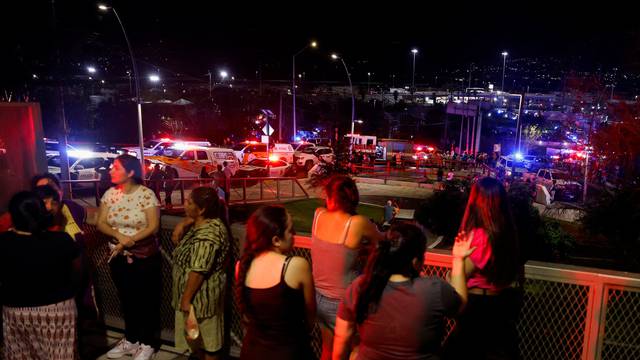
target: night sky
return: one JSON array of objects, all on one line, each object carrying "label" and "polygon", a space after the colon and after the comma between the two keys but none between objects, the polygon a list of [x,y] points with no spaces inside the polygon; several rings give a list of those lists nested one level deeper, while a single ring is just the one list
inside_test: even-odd
[{"label": "night sky", "polygon": [[[554,57],[565,59],[568,67],[596,68],[600,66],[617,66],[633,71],[639,70],[640,48],[639,22],[631,19],[636,12],[630,5],[613,5],[609,2],[592,6],[585,3],[560,9],[558,3],[524,2],[518,4],[482,1],[478,3],[451,2],[438,6],[425,2],[384,2],[377,5],[364,2],[347,6],[345,2],[298,2],[278,6],[263,1],[258,5],[242,2],[229,6],[234,2],[165,2],[136,0],[110,2],[117,9],[127,29],[142,71],[150,71],[155,67],[165,74],[179,73],[201,78],[210,69],[227,69],[238,78],[254,79],[259,68],[264,79],[284,79],[290,76],[291,56],[313,38],[321,44],[318,50],[305,52],[298,58],[300,71],[306,71],[309,79],[340,80],[345,74],[327,59],[331,51],[342,53],[358,81],[369,71],[384,79],[395,73],[401,79],[409,76],[411,61],[410,49],[414,46],[420,50],[416,64],[419,73],[432,73],[444,68],[466,67],[471,62],[481,65],[501,64],[501,50],[508,49],[511,58],[534,57]],[[2,3],[2,21],[3,51],[0,85],[13,83],[35,72],[44,73],[52,71],[54,45],[57,41],[66,73],[75,71],[68,64],[92,64],[101,56],[112,58],[112,69],[127,59],[126,49],[119,26],[112,14],[101,14],[93,1],[55,1],[57,32],[52,27],[52,1],[42,0],[9,6],[9,1]]]}]

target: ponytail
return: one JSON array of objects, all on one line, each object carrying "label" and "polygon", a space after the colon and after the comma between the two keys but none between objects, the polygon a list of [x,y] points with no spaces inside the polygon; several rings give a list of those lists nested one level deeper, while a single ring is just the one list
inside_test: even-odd
[{"label": "ponytail", "polygon": [[398,274],[408,277],[412,280],[418,277],[420,272],[414,264],[414,260],[418,260],[422,264],[426,248],[426,239],[423,233],[417,226],[408,224],[393,225],[388,232],[385,240],[379,242],[377,248],[371,255],[368,262],[359,288],[355,306],[356,314],[356,322],[360,324],[365,321],[368,315],[375,312],[391,275]]}]

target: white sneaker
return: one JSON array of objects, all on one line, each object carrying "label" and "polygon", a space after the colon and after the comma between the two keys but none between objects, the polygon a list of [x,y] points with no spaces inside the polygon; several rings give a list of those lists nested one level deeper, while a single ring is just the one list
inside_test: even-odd
[{"label": "white sneaker", "polygon": [[111,350],[107,352],[107,358],[112,359],[116,359],[120,358],[125,355],[131,355],[136,354],[140,346],[138,342],[132,343],[126,340],[126,338],[122,338]]},{"label": "white sneaker", "polygon": [[149,346],[141,343],[135,354],[133,360],[149,360],[153,358],[155,352],[153,348]]}]

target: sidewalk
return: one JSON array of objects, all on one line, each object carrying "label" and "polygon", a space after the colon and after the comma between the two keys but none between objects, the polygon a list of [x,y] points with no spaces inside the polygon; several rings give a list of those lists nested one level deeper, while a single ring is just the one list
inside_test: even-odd
[{"label": "sidewalk", "polygon": [[[153,359],[156,360],[187,360],[189,356],[185,354],[170,346],[162,345],[160,350],[156,353]],[[116,344],[120,339],[124,335],[113,331],[107,331],[107,340],[110,348]],[[101,356],[96,359],[98,360],[108,360],[106,353]],[[124,359],[132,359],[132,356],[125,356]]]}]

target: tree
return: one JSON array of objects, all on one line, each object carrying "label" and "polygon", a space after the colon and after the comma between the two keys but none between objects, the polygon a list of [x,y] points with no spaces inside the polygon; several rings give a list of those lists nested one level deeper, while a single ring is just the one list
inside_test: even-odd
[{"label": "tree", "polygon": [[587,204],[584,217],[580,220],[588,234],[593,238],[603,238],[618,250],[627,271],[640,272],[640,225],[640,188],[627,187],[613,193],[603,192],[600,197]]},{"label": "tree", "polygon": [[599,128],[593,135],[592,142],[595,154],[603,166],[610,168],[619,165],[622,169],[622,179],[623,183],[628,184],[632,183],[640,174],[640,170],[638,162],[640,155],[640,120],[637,115],[640,106],[637,102],[633,107],[622,103],[612,110],[612,115],[614,121]]}]

